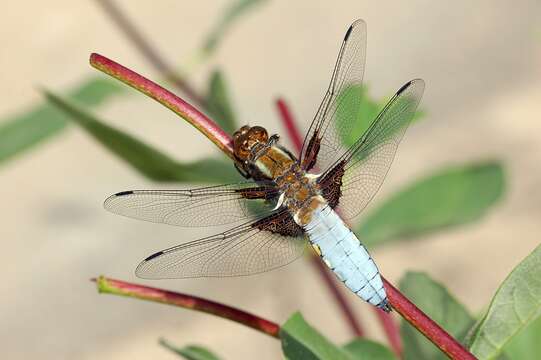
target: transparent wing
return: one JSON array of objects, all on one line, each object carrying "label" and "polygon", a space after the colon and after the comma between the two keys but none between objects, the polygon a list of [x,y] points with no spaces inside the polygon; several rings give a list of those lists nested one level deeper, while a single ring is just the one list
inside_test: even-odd
[{"label": "transparent wing", "polygon": [[381,186],[393,160],[398,146],[412,118],[421,99],[424,89],[424,80],[416,79],[405,84],[392,98],[364,133],[337,161],[330,169],[321,176],[319,182],[324,195],[333,207],[338,206],[341,216],[345,219],[355,217],[369,202]]},{"label": "transparent wing", "polygon": [[262,216],[271,213],[274,207],[278,192],[276,188],[270,184],[257,184],[253,182],[242,183],[182,190],[138,190],[121,192],[111,196],[104,201],[104,207],[114,213],[132,218],[153,222],[188,227],[219,225],[232,223]]},{"label": "transparent wing", "polygon": [[293,261],[302,255],[305,244],[302,228],[296,225],[287,210],[280,210],[272,215],[252,223],[241,225],[225,232],[215,235],[176,246],[152,255],[139,264],[136,270],[136,275],[142,278],[153,279],[237,276],[255,274],[280,267]]},{"label": "transparent wing", "polygon": [[342,145],[344,136],[351,133],[355,126],[359,116],[361,97],[361,86],[364,72],[366,45],[366,24],[361,20],[357,20],[351,25],[346,34],[338,56],[329,87],[305,138],[300,158],[303,166],[306,171],[316,167],[323,172],[346,150]]}]

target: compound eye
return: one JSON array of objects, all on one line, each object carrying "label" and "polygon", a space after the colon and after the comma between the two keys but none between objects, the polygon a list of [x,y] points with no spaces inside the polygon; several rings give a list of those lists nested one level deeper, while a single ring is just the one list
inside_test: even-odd
[{"label": "compound eye", "polygon": [[248,159],[248,158],[250,154],[250,149],[249,144],[247,139],[243,139],[235,148],[235,150],[237,157],[244,160]]},{"label": "compound eye", "polygon": [[236,140],[240,137],[248,133],[248,132],[250,128],[248,125],[246,125],[235,131],[233,135],[233,139]]},{"label": "compound eye", "polygon": [[254,140],[264,143],[268,141],[268,134],[265,128],[264,128],[260,126],[255,126],[250,129],[249,133],[249,137]]},{"label": "compound eye", "polygon": [[242,126],[239,130],[239,132],[243,135],[247,134],[250,129],[250,126],[246,125],[244,126]]}]

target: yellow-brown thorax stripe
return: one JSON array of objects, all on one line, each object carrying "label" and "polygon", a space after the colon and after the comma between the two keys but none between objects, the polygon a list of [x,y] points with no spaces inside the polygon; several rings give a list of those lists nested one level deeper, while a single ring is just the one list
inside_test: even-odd
[{"label": "yellow-brown thorax stripe", "polygon": [[314,210],[326,201],[320,195],[319,188],[314,178],[306,174],[296,161],[295,161],[285,152],[277,147],[271,146],[256,160],[255,165],[261,173],[275,181],[284,197],[284,205],[288,207],[297,224],[304,226],[310,222]]},{"label": "yellow-brown thorax stripe", "polygon": [[294,160],[285,152],[279,148],[274,146],[271,146],[256,160],[255,165],[261,172],[263,174],[271,179],[275,179],[283,175],[287,171],[289,170],[294,163]]}]

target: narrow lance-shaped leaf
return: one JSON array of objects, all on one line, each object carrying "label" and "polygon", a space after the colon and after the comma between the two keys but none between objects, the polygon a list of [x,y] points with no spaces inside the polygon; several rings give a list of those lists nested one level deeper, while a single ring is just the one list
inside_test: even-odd
[{"label": "narrow lance-shaped leaf", "polygon": [[170,343],[164,339],[160,339],[159,344],[165,348],[187,360],[220,360],[220,358],[209,350],[203,347],[196,345],[189,345],[182,347],[178,347]]},{"label": "narrow lance-shaped leaf", "polygon": [[210,77],[208,90],[206,100],[207,107],[212,119],[218,124],[228,133],[231,134],[239,128],[235,116],[231,103],[230,98],[223,73],[219,70],[215,70]]},{"label": "narrow lance-shaped leaf", "polygon": [[415,182],[404,189],[393,195],[367,215],[356,229],[356,233],[362,237],[362,241],[370,247],[403,239],[417,237],[426,233],[446,227],[455,226],[471,222],[480,218],[501,198],[505,188],[504,172],[501,165],[495,161],[490,162],[476,163],[441,170],[430,176]]},{"label": "narrow lance-shaped leaf", "polygon": [[468,340],[471,352],[480,359],[493,359],[500,355],[505,345],[513,339],[513,337],[535,320],[540,313],[541,309],[541,244],[529,255],[508,275],[495,294],[485,315],[472,329]]},{"label": "narrow lance-shaped leaf", "polygon": [[248,11],[252,9],[256,6],[266,1],[267,0],[237,0],[225,9],[220,19],[212,29],[204,42],[203,51],[206,56],[212,54],[216,49],[222,39],[226,34],[235,21]]},{"label": "narrow lance-shaped leaf", "polygon": [[[423,311],[432,319],[458,340],[462,339],[475,320],[468,312],[463,305],[458,302],[448,291],[444,286],[430,278],[427,274],[415,272],[408,272],[400,282],[400,290]],[[424,360],[447,359],[446,355],[442,353],[439,349],[408,323],[402,319],[401,324],[401,333],[404,345],[404,359],[419,360]]]},{"label": "narrow lance-shaped leaf", "polygon": [[157,181],[194,182],[230,182],[238,180],[239,176],[233,166],[226,161],[213,159],[206,159],[189,163],[179,163],[161,152],[127,134],[100,121],[94,116],[87,112],[77,105],[50,92],[45,92],[45,95],[50,102],[70,116],[68,117],[79,125],[99,142],[134,168],[149,179]]},{"label": "narrow lance-shaped leaf", "polygon": [[344,346],[343,349],[350,355],[352,360],[396,360],[397,358],[391,350],[385,346],[379,343],[367,339],[359,338],[353,340]]},{"label": "narrow lance-shaped leaf", "polygon": [[352,358],[347,352],[332,343],[306,322],[300,313],[294,313],[281,328],[280,333],[280,337],[282,344],[282,349],[286,357],[291,360],[301,359],[306,360],[351,360]]},{"label": "narrow lance-shaped leaf", "polygon": [[[23,111],[0,120],[0,163],[1,165],[15,156],[33,148],[37,145],[57,134],[64,129],[67,123],[67,118],[65,114],[52,105],[47,103],[31,106],[28,110]],[[117,83],[101,77],[92,77],[68,92],[68,98],[75,100],[87,106],[93,106],[100,105],[106,100],[122,91],[122,87]]]}]

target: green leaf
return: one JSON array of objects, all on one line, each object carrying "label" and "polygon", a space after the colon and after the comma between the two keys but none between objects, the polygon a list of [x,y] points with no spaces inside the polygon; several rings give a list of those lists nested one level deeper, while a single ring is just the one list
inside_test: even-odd
[{"label": "green leaf", "polygon": [[398,359],[393,352],[382,344],[362,338],[358,338],[350,342],[343,347],[344,350],[350,354],[352,359],[357,360],[393,360]]},{"label": "green leaf", "polygon": [[444,169],[428,177],[415,182],[386,200],[364,218],[361,224],[356,227],[356,233],[360,234],[364,243],[370,247],[402,239],[417,237],[426,233],[446,227],[455,226],[471,222],[480,218],[501,198],[505,188],[504,173],[500,162],[490,162],[477,163]]},{"label": "green leaf", "polygon": [[[448,291],[444,286],[430,278],[427,274],[418,272],[407,272],[400,282],[399,286],[401,291],[414,303],[433,320],[437,323],[456,339],[462,339],[475,320],[468,312],[463,305],[458,302]],[[401,333],[404,345],[404,358],[420,360],[427,359],[448,359],[441,351],[406,321],[401,320]]]},{"label": "green leaf", "polygon": [[[345,130],[339,134],[343,143],[346,148],[352,145],[361,137],[376,118],[379,113],[391,98],[384,98],[380,100],[376,100],[371,97],[368,92],[368,87],[365,85],[355,85],[345,88],[339,96],[338,103],[345,104],[338,108],[336,116],[337,125],[336,127],[340,132],[340,128]],[[350,129],[351,125],[346,125],[351,123],[350,117],[354,106],[360,106],[358,119],[354,123],[353,128]],[[418,120],[424,116],[424,111],[417,110],[412,120],[412,123]],[[361,99],[359,103],[359,98]]]},{"label": "green leaf", "polygon": [[367,86],[363,85],[356,85],[345,88],[339,96],[338,103],[345,104],[338,108],[336,113],[337,129],[350,129],[347,124],[351,122],[350,117],[354,107],[358,104],[357,102],[360,97],[359,108],[359,115],[351,131],[343,132],[339,134],[344,145],[348,147],[354,144],[368,128],[372,122],[383,108],[385,104],[383,101],[376,101],[369,96]]},{"label": "green leaf", "polygon": [[505,345],[511,341],[513,337],[535,320],[540,313],[541,309],[541,244],[529,255],[511,272],[498,289],[485,315],[473,329],[470,338],[470,351],[480,359],[495,359],[501,352]]},{"label": "green leaf", "polygon": [[68,98],[72,98],[73,100],[90,107],[98,105],[107,100],[113,95],[116,95],[125,92],[125,87],[118,82],[100,75],[101,76],[92,77],[76,88],[68,93]]},{"label": "green leaf", "polygon": [[509,360],[537,360],[541,358],[541,316],[538,316],[532,323],[511,339],[511,341],[505,345],[504,352]]},{"label": "green leaf", "polygon": [[306,322],[300,313],[294,313],[281,328],[280,332],[280,336],[282,344],[282,350],[287,358],[293,360],[301,359],[306,360],[314,360],[318,359],[325,360],[349,360],[354,359],[346,351],[338,347],[332,343]]},{"label": "green leaf", "polygon": [[238,181],[239,176],[233,166],[226,161],[213,159],[205,159],[189,163],[179,163],[161,152],[131,136],[102,122],[76,104],[52,93],[44,91],[46,98],[59,109],[65,112],[71,120],[78,124],[106,148],[129,164],[143,175],[154,181],[185,182],[213,182],[222,183]]},{"label": "green leaf", "polygon": [[237,0],[227,7],[219,20],[209,33],[204,43],[203,50],[207,56],[214,52],[222,39],[237,19],[256,6],[266,1],[267,0]]},{"label": "green leaf", "polygon": [[203,347],[195,345],[190,345],[180,348],[175,346],[171,344],[165,339],[160,339],[159,344],[171,351],[181,356],[187,360],[220,360],[220,358],[209,350]]},{"label": "green leaf", "polygon": [[237,123],[231,104],[224,77],[222,72],[218,70],[215,70],[210,77],[209,86],[206,99],[207,103],[207,107],[210,114],[214,121],[216,121],[218,125],[228,133],[231,134],[238,129]]},{"label": "green leaf", "polygon": [[[33,147],[59,133],[64,129],[67,123],[67,118],[65,114],[50,104],[44,103],[45,104],[36,105],[27,110],[0,120],[0,164],[5,162],[13,157],[33,148]],[[68,97],[81,103],[87,106],[95,106],[102,103],[113,95],[120,93],[122,89],[118,84],[102,77],[93,77],[68,92]]]}]

